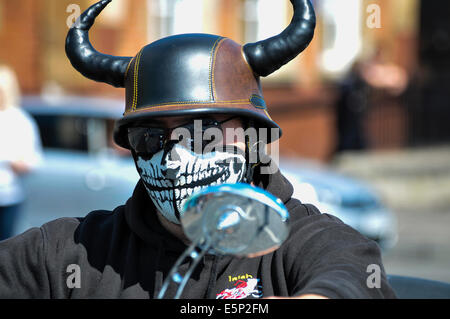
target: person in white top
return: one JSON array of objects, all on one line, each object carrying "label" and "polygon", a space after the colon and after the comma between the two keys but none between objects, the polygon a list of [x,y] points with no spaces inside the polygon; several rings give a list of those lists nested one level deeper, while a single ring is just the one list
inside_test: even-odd
[{"label": "person in white top", "polygon": [[40,136],[37,126],[32,117],[20,108],[20,89],[14,72],[9,68],[5,66],[0,66],[0,241],[11,237],[14,233],[15,223],[19,217],[20,207],[25,199],[25,194],[20,179],[24,174],[28,173],[37,167],[42,160],[42,149]]}]

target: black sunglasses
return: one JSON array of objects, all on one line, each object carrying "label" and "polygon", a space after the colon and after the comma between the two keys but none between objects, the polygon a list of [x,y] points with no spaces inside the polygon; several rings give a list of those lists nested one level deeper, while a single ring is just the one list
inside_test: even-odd
[{"label": "black sunglasses", "polygon": [[[238,117],[239,116],[234,116],[220,122],[211,118],[202,118],[193,120],[186,124],[171,128],[152,127],[144,126],[136,126],[128,128],[128,138],[131,148],[138,153],[154,154],[163,149],[168,140],[179,143],[188,149],[199,152],[203,152],[207,146],[211,143],[212,135],[210,139],[205,138],[205,132],[210,129],[218,129],[222,132],[222,124]],[[202,138],[201,148],[198,150],[194,141],[194,137],[201,133],[200,137]],[[177,139],[169,139],[174,131],[178,134]]]}]

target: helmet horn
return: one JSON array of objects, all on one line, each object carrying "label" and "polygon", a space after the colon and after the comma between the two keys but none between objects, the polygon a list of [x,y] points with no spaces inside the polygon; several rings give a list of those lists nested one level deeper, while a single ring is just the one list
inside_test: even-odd
[{"label": "helmet horn", "polygon": [[100,53],[94,49],[89,40],[89,31],[95,21],[95,19],[100,13],[112,0],[102,0],[83,12],[79,18],[72,27],[69,32],[66,39],[66,53],[74,68],[86,77],[92,80],[100,82],[104,82],[116,87],[124,87],[124,80],[126,71],[129,64],[132,59],[131,57],[117,57]]},{"label": "helmet horn", "polygon": [[262,41],[246,44],[243,49],[246,58],[254,73],[260,76],[266,76],[274,72],[293,59],[307,48],[313,37],[316,23],[314,8],[309,0],[291,0],[294,10],[294,15],[290,24],[281,34]]}]

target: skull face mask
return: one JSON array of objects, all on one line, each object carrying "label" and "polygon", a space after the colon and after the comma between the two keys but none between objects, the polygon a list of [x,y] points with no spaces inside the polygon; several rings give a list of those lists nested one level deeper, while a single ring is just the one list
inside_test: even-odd
[{"label": "skull face mask", "polygon": [[178,144],[172,144],[158,152],[149,158],[145,158],[139,154],[134,154],[135,163],[149,195],[155,205],[161,214],[172,223],[180,224],[181,210],[186,199],[196,192],[209,186],[227,183],[237,183],[243,181],[246,169],[245,153],[237,148],[228,146],[224,149],[202,154],[195,153]]}]

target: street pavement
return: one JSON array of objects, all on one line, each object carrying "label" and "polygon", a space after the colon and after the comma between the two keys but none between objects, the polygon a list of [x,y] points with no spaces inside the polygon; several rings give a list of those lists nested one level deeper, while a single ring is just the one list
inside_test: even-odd
[{"label": "street pavement", "polygon": [[390,274],[419,277],[429,279],[450,282],[450,147],[431,148],[393,151],[354,153],[346,153],[336,158],[332,164],[335,169],[341,172],[364,180],[373,186],[381,195],[387,206],[393,210],[398,220],[398,241],[395,247],[384,253],[383,258],[386,271]]}]

